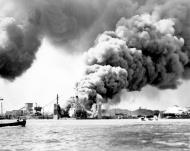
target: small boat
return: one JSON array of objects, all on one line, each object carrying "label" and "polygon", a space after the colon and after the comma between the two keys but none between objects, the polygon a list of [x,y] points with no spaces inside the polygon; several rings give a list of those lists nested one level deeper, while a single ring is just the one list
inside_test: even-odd
[{"label": "small boat", "polygon": [[19,121],[11,123],[0,123],[0,127],[11,126],[20,126],[25,127],[26,123],[26,120],[24,118],[23,121]]},{"label": "small boat", "polygon": [[155,116],[149,115],[151,116],[144,116],[140,117],[140,120],[143,121],[157,121],[159,119],[157,118],[159,117]]}]

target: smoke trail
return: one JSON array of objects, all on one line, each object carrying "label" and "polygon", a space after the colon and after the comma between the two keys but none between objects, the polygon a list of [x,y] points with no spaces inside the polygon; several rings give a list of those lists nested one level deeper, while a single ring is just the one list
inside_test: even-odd
[{"label": "smoke trail", "polygon": [[[78,82],[77,87],[79,95],[83,96],[87,101],[95,103],[97,99],[96,96],[100,95],[105,103],[109,101],[109,99],[113,99],[116,94],[120,93],[122,89],[125,89],[131,91],[141,90],[145,85],[151,85],[161,89],[174,89],[180,84],[179,79],[189,79],[189,39],[190,35],[189,31],[189,19],[188,15],[190,11],[190,4],[187,0],[179,1],[170,1],[166,2],[160,1],[160,3],[153,3],[155,6],[153,10],[149,10],[149,8],[144,6],[139,9],[139,11],[145,11],[150,12],[140,15],[136,15],[130,18],[121,18],[117,23],[115,31],[107,31],[98,36],[93,47],[89,49],[85,56],[87,65],[89,66],[86,73],[85,78]],[[119,72],[115,73],[117,76],[112,76],[113,73],[104,72],[104,75],[113,77],[114,78],[105,78],[98,74],[101,69],[108,66],[111,68],[118,68],[118,70],[126,71],[126,78],[115,78],[120,76]],[[88,79],[99,79],[94,81]],[[119,103],[119,99],[114,102]],[[93,70],[93,72],[88,72],[89,70]],[[167,10],[170,6],[170,11]],[[119,82],[122,79],[123,83]],[[98,66],[95,70],[93,69]]]}]

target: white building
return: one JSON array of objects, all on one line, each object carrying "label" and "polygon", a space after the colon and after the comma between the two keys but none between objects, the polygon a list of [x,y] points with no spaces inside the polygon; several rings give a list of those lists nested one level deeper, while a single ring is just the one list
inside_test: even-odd
[{"label": "white building", "polygon": [[162,113],[167,114],[171,114],[180,115],[189,111],[185,108],[181,107],[180,107],[176,105],[175,105],[171,107],[170,107]]}]

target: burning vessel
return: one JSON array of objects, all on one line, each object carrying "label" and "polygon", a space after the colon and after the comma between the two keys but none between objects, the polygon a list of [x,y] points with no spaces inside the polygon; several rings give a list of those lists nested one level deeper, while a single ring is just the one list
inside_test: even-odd
[{"label": "burning vessel", "polygon": [[84,119],[88,118],[93,119],[101,119],[101,111],[102,113],[101,108],[102,104],[101,102],[97,102],[93,104],[92,105],[91,109],[90,110],[85,107],[81,101],[80,103],[80,99],[77,95],[76,97],[73,97],[71,102],[69,103],[67,107],[70,106],[68,112],[70,118]]}]

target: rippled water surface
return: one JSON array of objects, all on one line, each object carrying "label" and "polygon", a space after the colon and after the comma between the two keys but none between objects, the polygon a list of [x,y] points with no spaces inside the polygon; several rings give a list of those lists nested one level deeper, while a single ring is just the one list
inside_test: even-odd
[{"label": "rippled water surface", "polygon": [[142,150],[146,151],[169,150],[173,151],[190,150],[190,120],[163,120],[150,122],[133,120],[58,120],[27,120],[27,124],[26,127],[6,127],[0,128],[0,151],[18,150],[19,151],[25,150],[27,151],[31,150],[42,151],[63,151],[67,150],[76,151],[127,151],[131,150],[142,151]]}]

